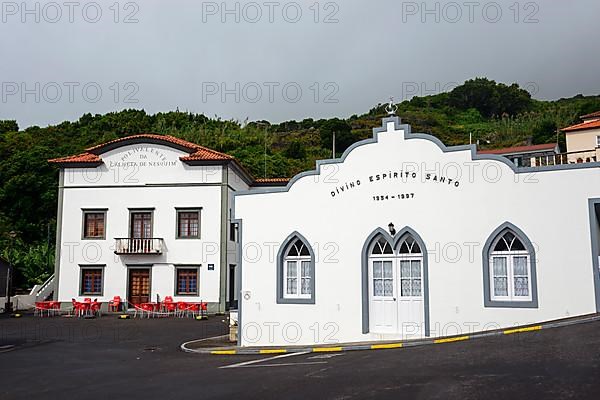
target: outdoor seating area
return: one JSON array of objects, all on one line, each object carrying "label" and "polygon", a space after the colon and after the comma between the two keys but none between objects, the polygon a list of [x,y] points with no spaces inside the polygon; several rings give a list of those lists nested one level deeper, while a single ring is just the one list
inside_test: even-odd
[{"label": "outdoor seating area", "polygon": [[97,317],[101,316],[101,303],[98,302],[97,299],[92,300],[91,298],[84,298],[83,302],[79,302],[72,298],[72,306],[71,315],[79,317]]},{"label": "outdoor seating area", "polygon": [[192,302],[174,301],[171,296],[166,296],[162,302],[148,302],[137,305],[134,305],[134,317],[140,316],[142,318],[165,317],[177,317],[181,318],[186,317],[203,317],[207,315],[207,303],[203,302],[198,303]]},{"label": "outdoor seating area", "polygon": [[42,302],[36,302],[35,305],[34,315],[42,317],[46,316],[48,317],[58,315],[60,315],[60,302],[54,301],[44,301]]},{"label": "outdoor seating area", "polygon": [[[134,304],[122,299],[119,295],[115,297],[107,303],[108,313],[117,313],[122,312],[126,315],[134,317],[145,318],[174,317],[182,318],[187,317],[207,317],[207,311],[208,307],[206,302],[192,302],[174,301],[172,296],[166,296],[163,301],[155,302],[146,302],[139,304]],[[71,308],[66,310],[61,309],[61,303],[57,301],[44,301],[35,303],[35,308],[34,315],[41,317],[50,317],[64,315],[80,318],[102,317],[102,303],[97,299],[85,298],[81,302],[73,298]]]}]

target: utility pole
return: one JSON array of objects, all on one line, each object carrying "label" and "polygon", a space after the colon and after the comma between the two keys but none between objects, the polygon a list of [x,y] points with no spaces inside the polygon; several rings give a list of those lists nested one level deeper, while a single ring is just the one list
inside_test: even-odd
[{"label": "utility pole", "polygon": [[268,127],[268,123],[260,122],[261,121],[257,122],[256,123],[257,126],[264,126],[264,177],[266,180],[267,174],[267,139]]},{"label": "utility pole", "polygon": [[336,133],[334,130],[332,133],[333,136],[332,141],[332,158],[335,159],[336,157],[336,148],[335,150],[336,142]]}]

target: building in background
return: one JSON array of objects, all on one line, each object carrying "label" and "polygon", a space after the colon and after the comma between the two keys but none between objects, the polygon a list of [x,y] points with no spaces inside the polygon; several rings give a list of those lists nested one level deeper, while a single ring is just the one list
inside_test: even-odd
[{"label": "building in background", "polygon": [[582,123],[567,127],[562,129],[566,136],[567,151],[569,163],[575,163],[594,162],[600,160],[600,111],[582,116],[581,115]]},{"label": "building in background", "polygon": [[534,166],[547,165],[538,160],[554,159],[560,152],[558,144],[551,144],[543,144],[512,147],[508,148],[485,150],[478,150],[478,154],[490,154],[499,155],[507,158],[518,167],[530,167]]},{"label": "building in background", "polygon": [[238,231],[231,219],[233,192],[285,185],[286,179],[254,179],[234,157],[170,136],[143,134],[119,139],[90,148],[84,154],[49,160],[60,167],[54,298],[65,304],[88,297],[105,303],[117,296],[133,305],[171,297],[176,301],[208,302],[210,312],[222,312],[237,304],[238,283],[236,279]]}]

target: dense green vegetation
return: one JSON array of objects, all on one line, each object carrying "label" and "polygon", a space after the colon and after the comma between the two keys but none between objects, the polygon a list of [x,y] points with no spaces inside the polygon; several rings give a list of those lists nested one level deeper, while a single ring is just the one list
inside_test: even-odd
[{"label": "dense green vegetation", "polygon": [[[128,135],[151,132],[176,136],[236,156],[256,177],[289,177],[301,171],[314,168],[315,160],[331,157],[333,131],[336,135],[336,150],[338,155],[354,142],[371,136],[372,128],[380,126],[382,117],[386,116],[385,105],[378,105],[365,114],[352,116],[346,119],[308,119],[271,124],[266,121],[252,122],[244,126],[238,122],[212,119],[200,114],[171,112],[149,115],[142,110],[129,110],[101,115],[84,114],[77,122],[66,122],[45,128],[35,127],[20,130],[14,121],[0,121],[0,255],[16,265],[19,273],[17,284],[25,287],[43,281],[52,272],[57,192],[57,168],[48,164],[47,159],[79,153],[90,146]],[[506,85],[481,78],[467,82],[451,92],[425,97],[417,97],[399,104],[397,113],[403,121],[412,125],[413,131],[433,134],[449,145],[469,143],[469,134],[492,147],[555,142],[558,137],[564,148],[564,135],[557,135],[558,129],[577,122],[580,115],[600,110],[600,96],[586,97],[582,96],[554,101],[537,101],[516,85]],[[264,156],[265,143],[268,152]]]}]

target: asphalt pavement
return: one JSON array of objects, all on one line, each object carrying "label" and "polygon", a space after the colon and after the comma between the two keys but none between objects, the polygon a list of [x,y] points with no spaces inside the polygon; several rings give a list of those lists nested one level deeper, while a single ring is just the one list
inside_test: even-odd
[{"label": "asphalt pavement", "polygon": [[37,318],[28,316],[18,319],[0,319],[0,399],[48,398],[53,399],[110,399],[135,398],[168,400],[180,398],[221,399],[395,399],[600,399],[600,322],[595,322],[520,334],[423,347],[337,353],[228,356],[186,354],[179,349],[180,344],[188,340],[218,336],[227,333],[226,318],[215,316],[206,321],[187,319],[140,319],[119,320],[113,316],[90,320],[59,318]]}]

